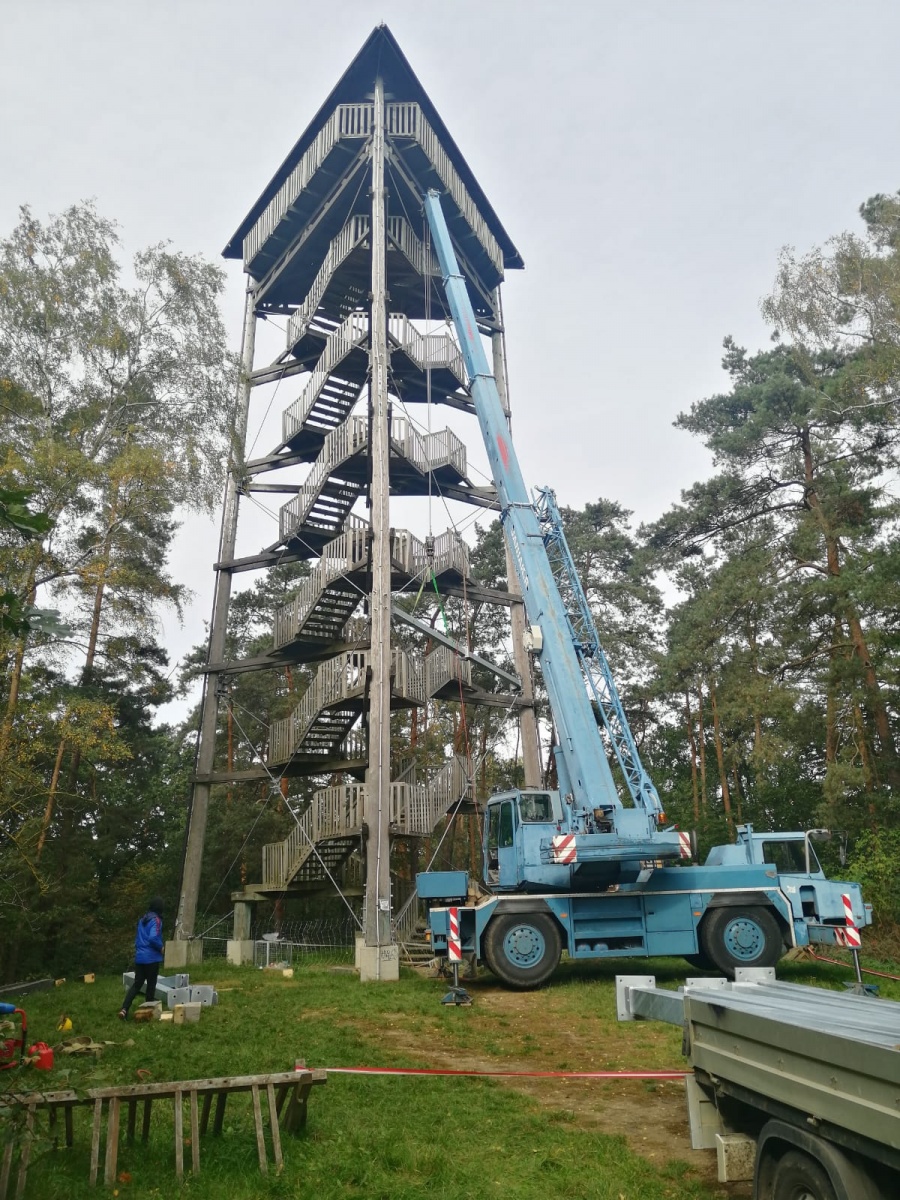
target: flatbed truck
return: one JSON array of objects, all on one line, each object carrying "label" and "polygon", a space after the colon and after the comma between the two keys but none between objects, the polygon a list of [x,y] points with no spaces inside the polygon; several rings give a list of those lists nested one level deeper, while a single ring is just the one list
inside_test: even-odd
[{"label": "flatbed truck", "polygon": [[717,1149],[720,1182],[753,1179],[753,1200],[895,1200],[900,1194],[900,1004],[888,1000],[777,981],[773,969],[741,968],[733,982],[723,979],[689,979],[679,991],[657,987],[654,976],[618,976],[616,1003],[620,1020],[656,1019],[680,1026],[683,1031],[683,1051],[693,1071],[687,1078],[688,1113],[693,1148]]}]

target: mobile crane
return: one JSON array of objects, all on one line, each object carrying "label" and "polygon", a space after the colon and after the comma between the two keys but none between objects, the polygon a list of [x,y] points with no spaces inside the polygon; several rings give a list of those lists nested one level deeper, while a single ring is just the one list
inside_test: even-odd
[{"label": "mobile crane", "polygon": [[[428,192],[424,207],[501,508],[501,521],[515,567],[530,629],[530,643],[546,685],[558,740],[554,750],[559,790],[513,790],[489,798],[483,838],[483,886],[461,871],[421,872],[417,877],[418,896],[431,903],[428,920],[434,953],[458,963],[463,957],[481,959],[506,984],[523,990],[541,985],[554,973],[564,946],[572,958],[681,954],[697,965],[732,973],[737,967],[771,967],[788,946],[839,942],[847,922],[846,896],[856,927],[870,923],[871,913],[856,884],[826,881],[809,840],[818,833],[757,834],[748,826],[739,827],[737,844],[713,848],[704,866],[662,865],[693,856],[690,834],[667,827],[657,790],[643,768],[565,538],[561,516],[551,489],[541,489],[533,503],[525,484],[437,192]],[[625,779],[627,804],[618,793],[599,726],[603,726]]]}]

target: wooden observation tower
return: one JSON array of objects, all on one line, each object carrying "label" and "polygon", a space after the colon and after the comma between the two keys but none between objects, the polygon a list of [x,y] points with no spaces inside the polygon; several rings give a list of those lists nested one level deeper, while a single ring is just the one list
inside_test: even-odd
[{"label": "wooden observation tower", "polygon": [[[351,855],[359,855],[365,897],[359,957],[362,978],[396,978],[398,928],[390,872],[392,838],[427,837],[440,820],[472,796],[472,764],[455,752],[427,775],[391,757],[391,713],[443,698],[519,710],[526,784],[539,785],[540,764],[522,629],[522,607],[513,596],[481,587],[469,572],[469,547],[454,528],[432,530],[430,513],[496,507],[491,482],[473,480],[464,443],[439,414],[473,414],[459,348],[444,317],[447,309],[421,206],[427,189],[438,189],[508,411],[500,286],[506,270],[524,263],[388,28],[376,27],[229,241],[224,256],[243,259],[247,285],[234,457],[225,494],[198,750],[175,941],[167,947],[167,966],[196,960],[199,943],[194,938],[202,855],[211,788],[236,778],[222,763],[220,731],[230,675],[247,670],[283,670],[303,663],[315,673],[292,713],[271,725],[257,777],[300,782],[306,790],[289,837],[264,849],[261,880],[236,899],[234,939],[249,938],[249,899],[296,894],[336,886]],[[510,607],[516,675],[496,669],[497,689],[476,688],[472,681],[472,659],[455,636],[408,613],[397,597],[427,594],[434,600],[438,593]],[[276,615],[271,651],[252,660],[227,661],[229,603],[235,574],[298,561],[309,563],[309,573]],[[252,555],[237,555],[240,502],[260,492],[283,499],[270,543]],[[263,455],[247,445],[248,416],[267,391],[283,407],[280,436]],[[400,497],[428,497],[428,528],[404,529],[394,515]],[[262,363],[258,351],[276,323],[287,331],[284,339]]]}]

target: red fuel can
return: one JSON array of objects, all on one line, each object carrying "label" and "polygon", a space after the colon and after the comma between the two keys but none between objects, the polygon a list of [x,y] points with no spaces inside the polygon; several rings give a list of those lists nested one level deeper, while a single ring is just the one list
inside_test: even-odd
[{"label": "red fuel can", "polygon": [[36,1042],[29,1048],[28,1053],[29,1057],[35,1060],[32,1065],[39,1070],[49,1070],[53,1068],[54,1062],[54,1056],[52,1048],[46,1042]]}]

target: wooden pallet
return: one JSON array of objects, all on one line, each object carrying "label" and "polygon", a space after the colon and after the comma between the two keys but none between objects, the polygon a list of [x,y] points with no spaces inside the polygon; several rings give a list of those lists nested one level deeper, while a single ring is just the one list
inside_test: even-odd
[{"label": "wooden pallet", "polygon": [[[90,1089],[82,1097],[73,1091],[58,1092],[6,1094],[0,1110],[25,1109],[26,1136],[21,1146],[15,1200],[23,1200],[36,1114],[46,1110],[50,1135],[55,1140],[58,1136],[58,1116],[63,1112],[66,1146],[73,1144],[73,1112],[76,1107],[92,1107],[90,1184],[95,1186],[98,1181],[105,1112],[104,1182],[109,1186],[115,1184],[123,1108],[126,1112],[126,1135],[128,1143],[135,1139],[139,1106],[141,1110],[141,1141],[148,1141],[153,1102],[172,1101],[174,1112],[174,1144],[176,1177],[182,1181],[184,1173],[184,1101],[189,1103],[191,1168],[194,1175],[200,1172],[200,1138],[207,1133],[215,1100],[212,1134],[219,1135],[222,1130],[228,1095],[240,1092],[251,1093],[260,1171],[267,1174],[268,1165],[263,1114],[263,1095],[267,1106],[274,1162],[277,1172],[283,1168],[279,1120],[286,1132],[294,1133],[306,1123],[308,1097],[313,1086],[326,1083],[326,1071],[304,1069],[272,1074],[216,1078]],[[15,1146],[11,1141],[5,1148],[0,1169],[0,1200],[7,1200]]]}]

